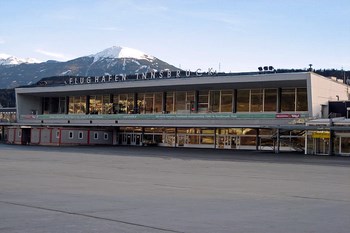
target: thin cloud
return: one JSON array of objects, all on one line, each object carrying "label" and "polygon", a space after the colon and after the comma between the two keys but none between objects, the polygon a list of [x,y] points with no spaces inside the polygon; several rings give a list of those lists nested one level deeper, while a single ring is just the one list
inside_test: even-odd
[{"label": "thin cloud", "polygon": [[41,49],[37,49],[36,51],[35,49],[35,52],[51,57],[58,59],[65,59],[63,60],[69,59],[63,54],[52,52],[46,51]]}]

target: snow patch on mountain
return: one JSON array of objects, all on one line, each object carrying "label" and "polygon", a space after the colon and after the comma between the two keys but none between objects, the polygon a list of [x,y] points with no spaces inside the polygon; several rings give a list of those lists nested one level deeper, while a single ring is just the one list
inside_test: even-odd
[{"label": "snow patch on mountain", "polygon": [[68,75],[73,71],[69,70],[66,70],[68,71],[65,71],[60,74],[61,76]]},{"label": "snow patch on mountain", "polygon": [[24,63],[29,64],[40,63],[42,62],[34,58],[17,58],[17,57],[2,53],[0,55],[0,65],[18,65]]},{"label": "snow patch on mountain", "polygon": [[138,50],[126,47],[114,46],[112,47],[104,50],[98,53],[88,56],[94,58],[94,59],[93,63],[106,58],[128,58],[141,59],[145,59],[151,61],[155,59],[154,57],[146,54]]}]

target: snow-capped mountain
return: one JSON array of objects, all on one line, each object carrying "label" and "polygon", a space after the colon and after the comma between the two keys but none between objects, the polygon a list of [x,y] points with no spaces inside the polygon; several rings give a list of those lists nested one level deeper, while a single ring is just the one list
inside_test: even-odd
[{"label": "snow-capped mountain", "polygon": [[0,54],[0,65],[18,65],[23,63],[30,64],[39,63],[42,62],[34,58],[17,58],[17,57],[6,54]]},{"label": "snow-capped mountain", "polygon": [[[26,60],[23,63],[21,59],[14,59],[7,55],[0,56],[0,88],[8,88],[33,84],[45,77],[60,76],[99,76],[109,74],[132,74],[153,71],[157,71],[167,69],[172,70],[176,70],[177,68],[153,56],[144,53],[138,50],[130,48],[117,46],[113,46],[95,54],[76,58],[65,62],[49,61],[38,63],[34,60]],[[30,63],[32,61],[35,63]]]},{"label": "snow-capped mountain", "polygon": [[151,61],[155,59],[154,57],[146,54],[138,50],[126,47],[114,46],[113,46],[93,55],[88,56],[94,58],[94,62],[98,61],[102,59],[109,58],[115,59],[116,58],[126,58],[143,59]]}]

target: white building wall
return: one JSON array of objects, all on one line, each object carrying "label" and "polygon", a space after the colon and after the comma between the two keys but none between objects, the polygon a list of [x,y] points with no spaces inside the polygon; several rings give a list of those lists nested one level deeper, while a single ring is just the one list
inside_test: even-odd
[{"label": "white building wall", "polygon": [[[348,100],[348,89],[347,85],[319,75],[311,72],[310,81],[311,88],[307,88],[311,91],[311,103],[309,100],[309,104],[311,104],[311,117],[320,118],[321,116],[321,105],[328,105],[328,101],[334,101],[338,100],[338,95],[340,100]],[[310,110],[310,105],[309,108]]]}]

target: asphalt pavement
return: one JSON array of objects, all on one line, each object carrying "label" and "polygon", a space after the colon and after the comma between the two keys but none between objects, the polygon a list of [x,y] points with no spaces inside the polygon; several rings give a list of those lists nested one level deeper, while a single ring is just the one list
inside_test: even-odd
[{"label": "asphalt pavement", "polygon": [[247,232],[290,233],[294,232],[341,233],[348,233],[350,228],[350,157],[309,156],[295,153],[274,154],[266,152],[219,150],[175,148],[143,147],[56,147],[24,146],[0,144],[0,233],[11,233],[52,233],[114,232],[129,233],[155,232],[213,233],[234,232]]}]

